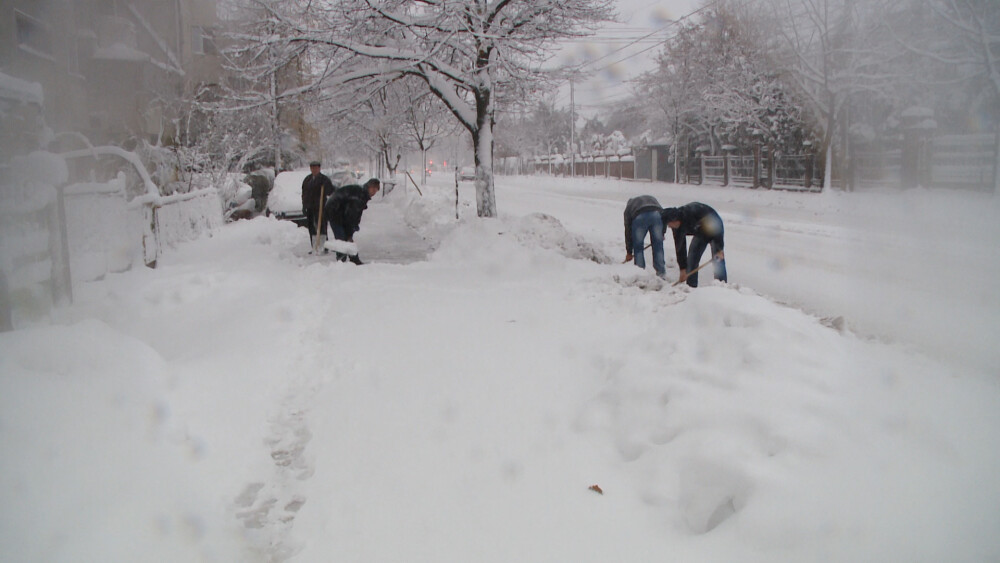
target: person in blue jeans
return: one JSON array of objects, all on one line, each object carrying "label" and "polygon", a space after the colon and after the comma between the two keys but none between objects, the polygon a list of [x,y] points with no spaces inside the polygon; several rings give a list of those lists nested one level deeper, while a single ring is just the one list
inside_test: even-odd
[{"label": "person in blue jeans", "polygon": [[[662,209],[662,222],[672,229],[678,267],[680,271],[680,281],[686,281],[690,287],[698,287],[698,272],[695,271],[707,246],[711,247],[715,279],[726,282],[727,276],[724,253],[724,231],[722,219],[713,208],[701,202],[692,202],[679,207]],[[693,236],[689,248],[686,242],[686,236]]]},{"label": "person in blue jeans", "polygon": [[651,195],[643,195],[629,199],[626,205],[624,213],[624,228],[626,255],[625,262],[634,260],[635,266],[645,269],[644,243],[648,232],[651,244],[654,269],[659,277],[665,278],[665,261],[663,244],[665,229],[661,214],[662,208],[658,201]]}]

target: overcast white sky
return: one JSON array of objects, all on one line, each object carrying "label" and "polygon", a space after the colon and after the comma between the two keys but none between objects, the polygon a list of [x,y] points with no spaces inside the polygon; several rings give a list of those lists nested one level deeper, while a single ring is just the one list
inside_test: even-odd
[{"label": "overcast white sky", "polygon": [[[697,9],[701,4],[701,0],[618,0],[619,23],[609,24],[595,36],[582,40],[571,42],[561,54],[559,62],[566,63],[590,61],[584,69],[595,71],[591,78],[575,86],[575,105],[580,115],[591,116],[602,106],[626,97],[629,91],[627,80],[652,67],[652,61],[664,39],[670,36],[675,27],[670,21],[682,18]],[[556,103],[557,107],[568,107],[570,103],[570,88],[566,86],[560,90]]]}]

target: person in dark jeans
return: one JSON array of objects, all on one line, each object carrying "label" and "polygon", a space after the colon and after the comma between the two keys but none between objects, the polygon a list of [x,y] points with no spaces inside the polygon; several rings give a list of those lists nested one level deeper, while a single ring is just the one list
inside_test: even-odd
[{"label": "person in dark jeans", "polygon": [[[373,178],[366,182],[363,186],[353,185],[341,186],[327,202],[324,208],[324,217],[329,223],[330,228],[336,240],[353,242],[353,234],[359,230],[362,214],[367,207],[367,203],[380,190],[380,180]],[[360,265],[362,263],[358,255],[350,256],[351,262]],[[347,260],[347,255],[337,252],[337,258],[342,261]]]},{"label": "person in dark jeans", "polygon": [[663,244],[665,230],[661,216],[662,207],[654,197],[649,195],[643,195],[629,199],[626,205],[624,213],[625,242],[626,254],[625,262],[634,260],[635,266],[645,269],[644,246],[645,239],[648,232],[651,244],[654,269],[659,277],[665,278],[665,260]]},{"label": "person in dark jeans", "polygon": [[[311,161],[310,166],[310,174],[303,179],[302,188],[302,209],[306,219],[306,224],[310,237],[311,248],[320,248],[327,235],[326,221],[320,221],[319,210],[323,208],[326,200],[333,194],[335,190],[330,178],[320,171],[321,165],[320,161]],[[318,245],[315,238],[318,234],[321,238]]]},{"label": "person in dark jeans", "polygon": [[[679,207],[662,209],[662,222],[672,229],[678,267],[680,271],[680,281],[686,281],[690,287],[698,287],[698,272],[693,272],[698,267],[706,246],[711,246],[715,280],[727,282],[727,274],[724,253],[724,232],[723,223],[718,213],[711,207],[701,202],[692,202]],[[689,248],[686,243],[686,236],[693,236]]]}]

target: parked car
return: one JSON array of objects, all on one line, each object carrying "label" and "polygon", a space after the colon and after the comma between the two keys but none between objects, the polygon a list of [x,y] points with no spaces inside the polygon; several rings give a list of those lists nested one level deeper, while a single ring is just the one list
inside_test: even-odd
[{"label": "parked car", "polygon": [[[301,226],[306,226],[306,219],[303,212],[301,203],[302,185],[304,178],[310,174],[309,170],[282,171],[274,178],[274,186],[268,196],[267,213],[279,219],[290,220]],[[335,189],[347,185],[359,183],[354,174],[346,169],[322,170],[330,179]]]},{"label": "parked car", "polygon": [[283,171],[276,175],[273,188],[268,196],[267,207],[267,214],[283,220],[290,220],[301,226],[306,226],[306,220],[302,208],[302,183],[305,177],[311,173],[307,170],[295,170],[293,171]]},{"label": "parked car", "polygon": [[464,181],[474,181],[476,176],[475,167],[464,167],[459,170],[459,180]]}]

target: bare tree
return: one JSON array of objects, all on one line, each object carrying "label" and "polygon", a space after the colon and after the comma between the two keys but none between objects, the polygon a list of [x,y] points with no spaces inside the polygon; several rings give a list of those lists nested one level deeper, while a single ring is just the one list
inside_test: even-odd
[{"label": "bare tree", "polygon": [[993,127],[998,137],[994,157],[994,193],[1000,193],[1000,8],[994,0],[913,0],[900,8],[895,21],[886,24],[895,39],[907,52],[918,56],[924,69],[934,69],[933,73],[921,72],[921,85],[926,89],[929,74],[933,74],[935,82],[945,85],[946,93],[938,106],[947,106],[947,101],[956,99],[954,84],[965,85],[959,96],[964,102],[962,110],[968,114],[992,116],[992,123],[983,123],[984,127]]},{"label": "bare tree", "polygon": [[346,65],[333,68],[328,64],[319,75],[326,84],[359,82],[371,85],[370,92],[399,76],[418,76],[472,136],[476,168],[477,210],[480,217],[496,216],[493,176],[494,123],[498,98],[534,88],[546,77],[541,67],[560,40],[587,34],[598,23],[612,18],[612,0],[471,0],[410,2],[405,0],[392,0],[376,3],[370,0],[332,0],[326,3],[313,3],[307,12],[274,0],[254,0],[287,26],[293,41],[321,48],[327,61],[345,61]]},{"label": "bare tree", "polygon": [[458,125],[450,116],[447,109],[438,98],[434,96],[419,84],[415,84],[411,78],[398,83],[403,89],[404,97],[410,99],[409,106],[405,108],[405,128],[414,145],[420,150],[422,159],[421,181],[425,183],[428,168],[427,153],[444,136],[458,133]]},{"label": "bare tree", "polygon": [[705,88],[705,70],[701,64],[700,41],[697,36],[699,25],[687,21],[657,57],[657,68],[639,77],[636,81],[637,95],[650,114],[650,126],[654,129],[667,131],[674,150],[675,179],[680,177],[680,163],[679,152],[683,139],[709,133],[710,127],[704,107],[702,94]]},{"label": "bare tree", "polygon": [[[212,110],[218,112],[255,112],[266,116],[263,127],[255,130],[257,136],[268,139],[276,172],[287,167],[286,157],[300,152],[306,142],[314,140],[315,130],[305,122],[305,98],[311,91],[311,63],[307,46],[291,39],[283,22],[253,0],[226,0],[225,5],[229,15],[228,44],[222,51],[227,79],[221,83],[225,86]],[[300,0],[286,0],[287,6],[298,5]]]},{"label": "bare tree", "polygon": [[824,156],[824,186],[831,186],[835,138],[839,133],[842,143],[841,153],[847,153],[848,132],[850,124],[850,100],[853,95],[885,95],[897,79],[892,70],[892,60],[898,56],[898,50],[884,49],[884,39],[880,19],[885,3],[877,0],[757,0],[750,2],[758,7],[754,11],[773,24],[771,57],[783,73],[783,79],[793,86],[815,121],[821,135],[821,149]]}]

